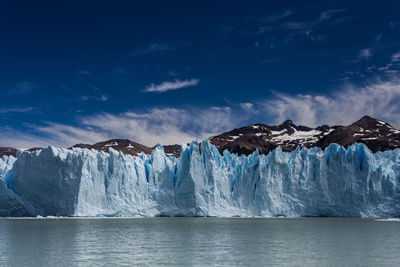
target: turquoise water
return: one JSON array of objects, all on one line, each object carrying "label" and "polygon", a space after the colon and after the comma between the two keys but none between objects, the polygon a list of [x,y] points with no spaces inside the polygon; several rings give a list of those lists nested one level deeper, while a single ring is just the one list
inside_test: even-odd
[{"label": "turquoise water", "polygon": [[311,265],[322,266],[365,265],[378,266],[391,266],[400,264],[400,221],[346,218],[300,218],[296,219],[282,218],[136,218],[79,219],[0,219],[0,266],[43,266],[144,265],[163,265],[180,266],[197,265],[226,266],[241,265],[252,266],[279,265],[298,266]]}]

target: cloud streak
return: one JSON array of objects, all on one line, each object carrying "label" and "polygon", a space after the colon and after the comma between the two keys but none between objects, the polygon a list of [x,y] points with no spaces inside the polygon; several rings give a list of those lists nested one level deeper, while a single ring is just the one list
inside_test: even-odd
[{"label": "cloud streak", "polygon": [[199,83],[199,79],[179,80],[177,79],[173,81],[165,81],[160,84],[155,84],[153,83],[146,87],[146,88],[142,91],[147,93],[151,92],[155,92],[160,93],[168,91],[175,90],[183,88],[197,86]]},{"label": "cloud streak", "polygon": [[276,93],[276,97],[261,104],[268,113],[274,118],[274,122],[279,123],[287,119],[291,119],[297,123],[309,126],[317,126],[323,124],[327,124],[331,125],[340,124],[345,125],[353,122],[366,114],[387,121],[396,127],[400,127],[400,87],[399,79],[394,79],[387,81],[382,81],[378,80],[363,86],[357,86],[348,84],[329,95],[315,94],[308,94],[288,95]]},{"label": "cloud streak", "polygon": [[368,48],[367,48],[360,50],[358,57],[358,61],[365,60],[365,61],[369,59],[373,54],[372,49]]},{"label": "cloud streak", "polygon": [[78,117],[78,125],[74,126],[59,123],[47,122],[42,125],[31,125],[29,133],[7,128],[0,128],[0,146],[30,147],[35,146],[46,146],[50,144],[57,146],[68,147],[77,143],[94,143],[113,138],[127,138],[132,140],[149,146],[153,146],[159,142],[163,144],[179,144],[197,139],[199,140],[231,129],[245,121],[244,116],[239,116],[229,107],[205,107],[203,108],[189,108],[185,109],[173,108],[155,108],[139,112],[128,112],[117,114],[101,113],[88,116],[82,116]]},{"label": "cloud streak", "polygon": [[393,54],[391,58],[391,61],[394,62],[400,62],[400,52],[396,52],[398,53]]},{"label": "cloud streak", "polygon": [[[46,122],[40,125],[29,125],[24,131],[0,126],[0,146],[28,147],[53,145],[67,147],[77,143],[93,143],[113,138],[126,138],[153,147],[158,141],[162,144],[178,144],[196,139],[200,140],[204,138],[230,130],[237,127],[257,122],[261,122],[269,124],[279,124],[289,118],[296,123],[308,126],[316,126],[324,124],[333,125],[346,125],[352,123],[366,114],[388,122],[400,129],[400,83],[399,77],[388,80],[381,80],[377,79],[364,85],[344,84],[330,94],[302,94],[292,95],[277,93],[271,98],[252,102],[245,102],[219,107],[198,107],[176,108],[171,107],[155,108],[138,111],[130,111],[118,114],[100,113],[89,115],[77,115],[76,124],[72,125],[50,122]],[[3,112],[24,112],[23,108],[3,110]]]},{"label": "cloud streak", "polygon": [[9,94],[26,94],[32,92],[37,86],[30,82],[26,81],[20,81],[16,83],[6,92]]},{"label": "cloud streak", "polygon": [[95,100],[104,102],[108,100],[108,97],[105,95],[101,95],[99,96],[81,96],[79,99],[82,101]]},{"label": "cloud streak", "polygon": [[130,56],[142,56],[160,52],[172,50],[176,49],[180,46],[184,46],[182,45],[175,45],[168,43],[153,43],[149,45],[148,46],[137,49],[130,52]]},{"label": "cloud streak", "polygon": [[5,108],[1,108],[0,110],[0,114],[13,113],[24,113],[29,112],[33,110],[33,107],[29,107],[31,106],[27,107],[21,107]]},{"label": "cloud streak", "polygon": [[313,16],[312,15],[310,20],[308,15],[306,19],[298,20],[298,14],[289,10],[288,10],[283,13],[272,15],[260,20],[264,24],[258,26],[258,30],[254,34],[267,37],[264,41],[257,43],[258,48],[260,44],[264,44],[270,47],[271,49],[279,45],[287,45],[293,42],[304,40],[309,40],[313,42],[320,42],[326,40],[326,36],[320,32],[323,27],[331,26],[346,20],[341,14],[347,10],[343,8],[341,9],[333,9],[325,10]]},{"label": "cloud streak", "polygon": [[278,14],[274,14],[260,19],[261,22],[265,22],[269,23],[279,21],[288,17],[294,14],[293,13],[291,10],[287,10],[283,12]]},{"label": "cloud streak", "polygon": [[244,102],[246,103],[241,103],[239,104],[240,108],[241,108],[245,111],[249,113],[258,113],[254,108],[254,104],[249,102]]},{"label": "cloud streak", "polygon": [[335,14],[340,13],[346,11],[346,9],[344,8],[340,9],[332,9],[321,12],[319,19],[316,21],[319,22],[331,19]]}]

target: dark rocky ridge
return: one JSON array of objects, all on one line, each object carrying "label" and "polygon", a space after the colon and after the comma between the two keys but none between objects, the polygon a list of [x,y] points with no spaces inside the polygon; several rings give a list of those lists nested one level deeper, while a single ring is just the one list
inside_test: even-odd
[{"label": "dark rocky ridge", "polygon": [[317,142],[316,145],[322,148],[326,147],[331,143],[337,143],[346,147],[356,142],[366,144],[371,151],[375,152],[398,148],[400,147],[400,131],[394,128],[389,124],[383,121],[374,119],[373,117],[365,116],[356,122],[348,126],[339,127],[334,131]]},{"label": "dark rocky ridge", "polygon": [[[11,155],[16,156],[17,149],[16,148],[8,147],[0,147],[0,159],[3,156],[9,156]],[[26,151],[33,151],[40,150],[43,148],[39,147],[34,147],[32,148],[26,149]]]},{"label": "dark rocky ridge", "polygon": [[92,145],[88,144],[77,144],[69,148],[83,148],[94,149],[100,151],[108,152],[109,148],[113,148],[115,150],[120,151],[125,154],[135,155],[133,156],[139,155],[142,151],[146,154],[150,154],[152,150],[152,148],[132,141],[128,139],[113,139],[101,142]]},{"label": "dark rocky ridge", "polygon": [[[268,153],[278,146],[281,146],[284,151],[293,151],[297,146],[304,147],[320,147],[323,149],[332,143],[337,143],[346,147],[356,142],[366,144],[371,151],[375,152],[398,148],[400,147],[400,131],[394,128],[386,122],[378,120],[368,116],[364,116],[359,120],[352,124],[347,126],[331,126],[325,125],[314,128],[299,125],[295,125],[292,121],[288,120],[280,125],[271,126],[260,123],[235,129],[210,138],[210,142],[218,148],[221,153],[226,149],[232,153],[245,154],[247,155],[258,149],[260,153],[264,154]],[[76,147],[94,149],[107,152],[111,148],[124,153],[136,156],[142,152],[150,154],[154,147],[149,147],[132,141],[127,139],[113,139],[106,141],[97,143],[92,145],[88,144],[78,144],[71,147]],[[181,145],[165,145],[164,150],[167,156],[180,156]],[[9,147],[0,147],[0,157],[4,155],[16,155],[16,149]],[[37,150],[41,148],[32,148],[31,150]]]},{"label": "dark rocky ridge", "polygon": [[400,132],[387,123],[368,116],[364,116],[359,120],[352,124],[347,126],[331,126],[325,125],[314,128],[310,128],[305,126],[298,126],[294,124],[289,119],[279,126],[272,126],[261,124],[256,124],[236,129],[210,138],[211,143],[215,145],[221,152],[225,149],[233,153],[244,154],[250,154],[257,148],[260,153],[266,154],[278,146],[281,146],[284,151],[293,151],[297,146],[304,147],[319,147],[323,149],[332,143],[336,143],[346,147],[356,142],[366,144],[371,151],[375,152],[398,148],[400,147]]},{"label": "dark rocky ridge", "polygon": [[12,155],[15,156],[16,154],[17,149],[16,148],[8,147],[0,147],[0,157],[4,156],[8,156]]}]

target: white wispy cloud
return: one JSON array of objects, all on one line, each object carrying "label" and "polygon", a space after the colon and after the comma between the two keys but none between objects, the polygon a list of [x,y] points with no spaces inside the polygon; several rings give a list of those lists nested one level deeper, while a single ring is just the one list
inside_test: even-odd
[{"label": "white wispy cloud", "polygon": [[[400,71],[400,52],[397,52],[392,55],[386,64],[382,65],[375,65],[375,64],[368,66],[363,70],[363,69],[355,71],[346,71],[345,75],[356,76],[363,78],[367,76],[369,76],[374,73],[379,73],[380,76],[389,78],[390,79],[395,79],[399,77]],[[357,62],[360,60],[356,60],[354,61],[350,61],[353,62]]]},{"label": "white wispy cloud", "polygon": [[361,50],[360,49],[358,56],[358,61],[363,60],[368,60],[371,56],[372,58],[373,52],[371,48],[365,48]]},{"label": "white wispy cloud", "polygon": [[189,142],[196,139],[200,140],[209,136],[229,130],[241,123],[244,123],[244,116],[241,117],[234,113],[230,107],[205,107],[201,108],[189,108],[185,109],[171,108],[155,108],[139,112],[127,112],[119,114],[100,113],[94,115],[78,117],[78,125],[74,126],[51,122],[47,122],[43,125],[31,125],[31,131],[20,131],[13,129],[0,128],[0,146],[30,147],[35,146],[46,146],[50,144],[57,146],[68,147],[77,143],[94,143],[113,138],[127,138],[132,140],[150,146],[154,146],[157,142],[164,144],[180,144],[184,142]]},{"label": "white wispy cloud", "polygon": [[326,10],[322,12],[321,13],[317,22],[321,22],[322,21],[331,19],[332,17],[338,13],[340,13],[346,11],[346,9],[344,8],[340,9],[334,9]]},{"label": "white wispy cloud", "polygon": [[[201,139],[230,130],[236,127],[249,124],[255,120],[269,124],[279,124],[288,119],[292,119],[295,123],[310,126],[316,126],[324,124],[333,125],[347,125],[367,114],[371,116],[388,122],[396,128],[400,128],[400,79],[395,77],[390,79],[378,79],[368,82],[363,85],[345,84],[328,94],[301,94],[293,95],[277,93],[271,98],[252,102],[245,102],[219,107],[195,107],[175,108],[171,107],[155,108],[139,111],[131,111],[117,114],[103,113],[88,115],[77,115],[77,123],[72,125],[50,122],[46,122],[40,125],[30,125],[24,131],[0,126],[0,146],[28,147],[53,145],[67,147],[77,143],[93,143],[113,138],[128,138],[132,140],[152,147],[158,142],[165,144],[178,144],[196,139]],[[24,112],[24,108],[14,108],[14,112]],[[11,108],[2,112],[13,112]]]},{"label": "white wispy cloud", "polygon": [[100,129],[103,132],[107,132],[111,136],[128,137],[148,145],[153,145],[159,142],[166,144],[170,144],[188,142],[194,139],[201,139],[225,129],[230,129],[233,125],[234,120],[231,109],[227,107],[209,107],[211,108],[197,109],[156,108],[143,112],[128,112],[116,115],[108,114],[100,114],[82,119],[82,123],[87,126]]},{"label": "white wispy cloud", "polygon": [[400,62],[400,52],[396,52],[398,53],[393,54],[391,58],[391,61],[394,62]]},{"label": "white wispy cloud", "polygon": [[245,111],[251,113],[257,113],[257,111],[253,108],[255,108],[254,104],[249,102],[244,102],[246,103],[240,103],[239,106]]},{"label": "white wispy cloud", "polygon": [[290,39],[295,39],[299,37],[306,38],[312,41],[324,41],[324,36],[320,34],[316,33],[317,29],[324,24],[327,25],[334,23],[338,21],[338,19],[334,20],[332,19],[340,13],[344,12],[346,9],[342,9],[334,9],[326,10],[320,13],[316,18],[309,20],[300,21],[292,20],[287,20],[283,24],[282,20],[290,17],[293,13],[288,11],[279,16],[276,16],[277,20],[272,20],[269,22],[279,22],[279,24],[273,26],[261,27],[258,33],[262,33],[266,31],[279,29],[283,29],[287,31],[292,34]]},{"label": "white wispy cloud", "polygon": [[159,84],[155,84],[153,83],[146,87],[143,91],[144,92],[156,92],[160,93],[172,90],[175,90],[188,87],[197,86],[199,82],[199,79],[194,79],[180,80],[176,79],[173,81],[165,81]]},{"label": "white wispy cloud", "polygon": [[399,79],[394,79],[387,81],[376,80],[363,86],[359,86],[348,84],[340,88],[328,95],[318,94],[307,94],[289,95],[277,93],[275,98],[262,103],[262,105],[271,117],[274,118],[273,122],[280,123],[286,119],[291,119],[297,123],[309,126],[315,126],[323,124],[335,125],[336,124],[341,124],[345,125],[353,122],[366,114],[387,121],[396,127],[400,127],[400,86]]},{"label": "white wispy cloud", "polygon": [[382,32],[378,34],[373,38],[371,45],[360,50],[359,50],[357,55],[355,59],[349,61],[349,63],[356,63],[362,61],[367,61],[385,47],[382,43],[382,38],[383,34]]},{"label": "white wispy cloud", "polygon": [[137,49],[130,52],[130,55],[133,56],[138,56],[150,54],[158,52],[172,50],[176,48],[177,47],[169,43],[153,43],[149,45],[148,46]]},{"label": "white wispy cloud", "polygon": [[294,14],[293,13],[291,10],[286,10],[281,13],[273,14],[269,16],[264,17],[259,20],[262,22],[267,22],[269,23],[281,20],[286,18]]},{"label": "white wispy cloud", "polygon": [[9,94],[25,94],[29,93],[38,86],[30,82],[26,81],[20,81],[18,82],[17,82],[13,85],[10,88],[7,92]]},{"label": "white wispy cloud", "polygon": [[92,73],[89,71],[85,70],[82,70],[78,71],[78,74],[83,75],[89,75]]},{"label": "white wispy cloud", "polygon": [[34,108],[29,106],[27,107],[21,107],[5,108],[0,108],[0,114],[11,113],[24,113],[32,111]]},{"label": "white wispy cloud", "polygon": [[103,101],[103,102],[108,100],[108,97],[105,95],[102,95],[98,96],[81,96],[78,98],[82,101],[94,100]]},{"label": "white wispy cloud", "polygon": [[77,143],[92,143],[108,139],[108,136],[104,133],[97,132],[92,129],[85,127],[84,125],[74,126],[50,122],[47,122],[43,125],[30,125],[30,130],[19,130],[8,127],[0,127],[0,146],[10,146],[18,148],[43,147],[50,145],[61,147],[68,147]]}]

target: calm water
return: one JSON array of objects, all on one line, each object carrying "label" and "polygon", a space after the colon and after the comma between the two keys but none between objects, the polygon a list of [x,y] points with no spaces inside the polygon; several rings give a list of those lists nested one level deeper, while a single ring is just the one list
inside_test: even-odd
[{"label": "calm water", "polygon": [[256,218],[252,219],[194,218],[132,218],[130,219],[0,219],[0,266],[83,266],[96,264],[105,265],[182,265],[249,265],[253,266],[266,265],[375,265],[400,265],[400,221],[379,221],[366,219],[316,218],[284,219],[266,219]]}]

